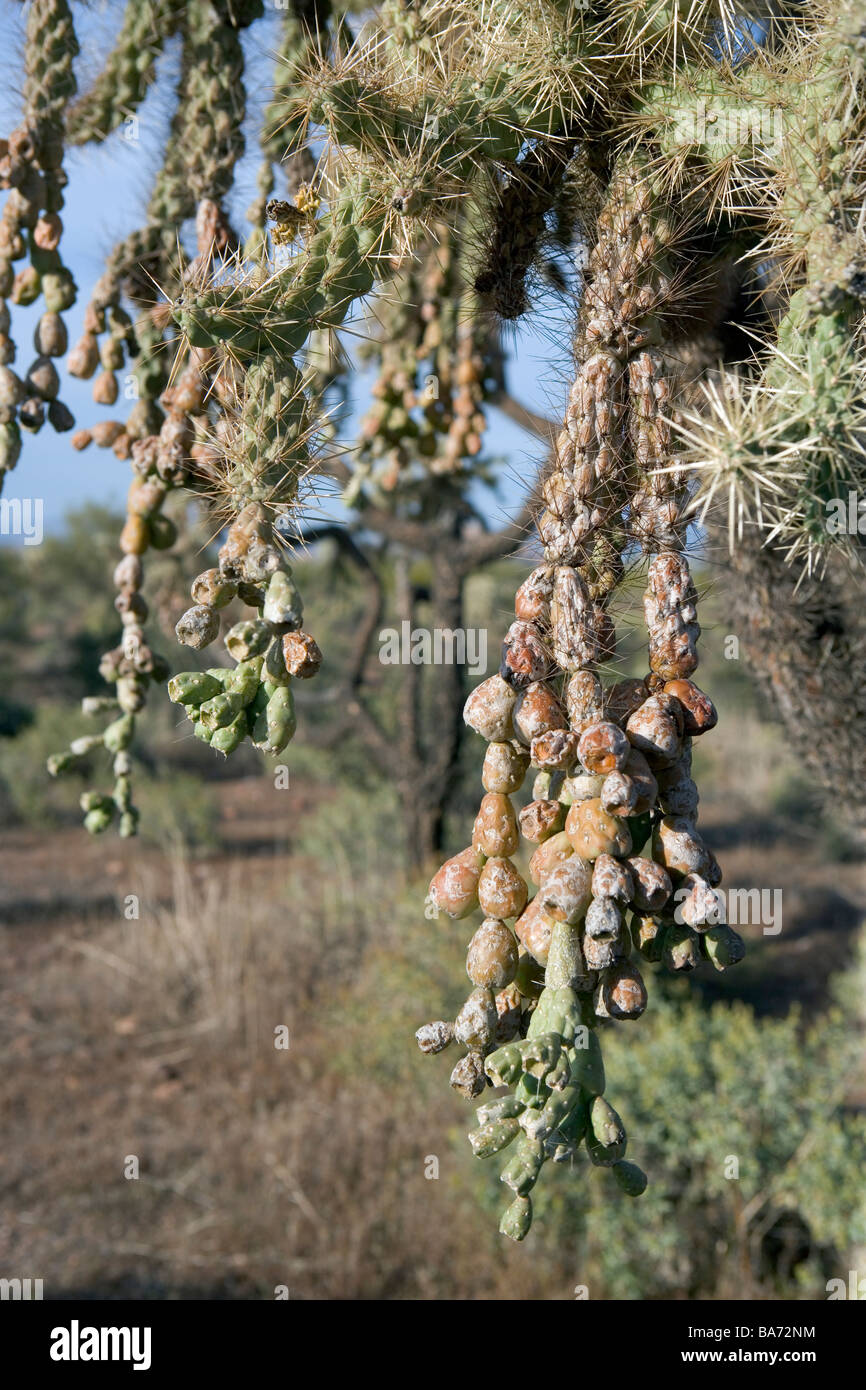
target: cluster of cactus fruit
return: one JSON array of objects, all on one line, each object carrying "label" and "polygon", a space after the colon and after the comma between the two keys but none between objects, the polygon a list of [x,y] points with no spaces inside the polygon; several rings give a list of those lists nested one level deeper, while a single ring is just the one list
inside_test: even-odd
[{"label": "cluster of cactus fruit", "polygon": [[[519,588],[500,670],[470,695],[463,717],[488,743],[482,770],[483,796],[469,847],[443,865],[430,883],[429,912],[461,919],[480,909],[485,917],[469,943],[466,969],[474,987],[453,1023],[441,1021],[423,1026],[416,1036],[422,1051],[436,1053],[454,1041],[467,1049],[452,1071],[451,1084],[469,1100],[480,1096],[488,1085],[513,1087],[510,1094],[482,1104],[470,1142],[478,1157],[487,1157],[518,1141],[501,1177],[516,1195],[502,1218],[502,1233],[522,1240],[533,1218],[530,1194],[545,1160],[570,1161],[583,1140],[592,1163],[612,1167],[623,1192],[639,1196],[647,1181],[639,1168],[624,1159],[626,1138],[621,1119],[604,1097],[605,1081],[597,1020],[633,1020],[644,1012],[648,995],[635,957],[687,972],[706,959],[722,971],[743,957],[743,940],[722,918],[719,865],[697,829],[698,791],[691,777],[691,741],[716,725],[713,703],[690,679],[697,664],[695,594],[684,556],[665,551],[652,558],[644,604],[650,640],[648,677],[603,684],[593,668],[551,658],[564,617],[557,609],[556,590],[579,576],[571,567],[546,563]],[[531,764],[537,771],[530,801],[518,814],[511,798],[520,790]],[[527,870],[535,896],[513,861],[523,842],[533,847]]]},{"label": "cluster of cactus fruit", "polygon": [[[518,1142],[505,1176],[516,1195],[503,1229],[522,1238],[531,1219],[530,1190],[545,1158],[569,1159],[580,1142],[633,1194],[644,1178],[624,1157],[625,1132],[606,1099],[596,1022],[638,1017],[646,998],[635,956],[686,971],[706,956],[720,970],[737,961],[743,945],[717,915],[718,865],[698,834],[690,741],[714,723],[712,703],[695,687],[696,595],[684,554],[689,518],[721,498],[732,518],[818,568],[832,546],[856,546],[823,525],[826,500],[864,485],[861,339],[866,288],[863,209],[866,31],[858,1],[612,0],[608,5],[559,0],[384,0],[373,16],[323,0],[290,0],[270,14],[261,0],[127,0],[113,49],[91,88],[76,98],[74,8],[65,0],[31,0],[26,13],[24,118],[0,149],[0,185],[9,190],[0,224],[0,477],[18,462],[22,430],[74,428],[53,362],[67,352],[64,314],[77,292],[60,254],[64,146],[101,142],[142,108],[166,44],[178,44],[172,118],[144,222],[112,250],[66,364],[108,409],[120,399],[119,372],[134,383],[132,410],[75,431],[72,446],[110,448],[134,468],[115,581],[123,639],[100,666],[115,693],[85,700],[85,712],[109,722],[49,761],[53,774],[72,769],[101,748],[112,758],[113,790],[83,793],[86,828],[135,834],[131,746],[149,685],[166,683],[202,742],[224,756],[245,742],[276,755],[294,734],[293,681],[315,675],[322,653],[306,631],[285,542],[301,511],[303,481],[321,469],[325,392],[347,369],[338,334],[363,300],[379,375],[357,449],[333,469],[362,525],[388,512],[432,518],[443,499],[462,518],[483,464],[485,407],[505,392],[499,326],[531,310],[540,283],[571,291],[560,258],[576,260],[581,291],[574,376],[536,518],[545,560],[520,589],[500,672],[469,698],[466,721],[489,740],[474,842],[433,879],[430,910],[486,914],[468,951],[473,992],[455,1023],[421,1029],[421,1047],[436,1052],[454,1037],[467,1048],[453,1083],[471,1097],[494,1081],[515,1091],[482,1106],[474,1146],[481,1155]],[[223,535],[217,564],[197,576],[176,637],[196,652],[223,638],[233,665],[171,674],[147,640],[144,555],[173,546],[182,514],[171,495],[189,496]],[[246,61],[241,30],[258,23],[281,26],[249,237],[238,236],[226,207],[244,145]],[[616,679],[613,603],[638,555],[648,556],[649,673],[641,680]],[[17,375],[10,309],[43,296],[32,366]],[[517,815],[512,801],[531,763],[538,769],[532,802]],[[182,227],[195,217],[198,249],[189,265],[178,251]],[[530,843],[534,899],[514,861],[522,838]],[[688,401],[674,372],[686,368]]]},{"label": "cluster of cactus fruit", "polygon": [[302,599],[280,548],[273,542],[272,527],[262,506],[253,502],[233,521],[219,555],[219,566],[199,573],[192,586],[193,605],[176,625],[179,640],[197,650],[210,644],[219,632],[219,611],[237,597],[261,615],[234,624],[224,636],[224,646],[236,663],[234,667],[178,674],[169,681],[169,698],[182,706],[194,726],[195,736],[226,756],[248,737],[256,748],[270,754],[280,754],[296,732],[292,679],[314,677],[321,663],[321,653],[314,639],[302,630]]},{"label": "cluster of cactus fruit", "polygon": [[[429,912],[462,918],[479,909],[485,918],[469,944],[466,969],[474,987],[454,1021],[425,1025],[416,1036],[423,1051],[438,1052],[453,1041],[468,1049],[452,1070],[451,1085],[470,1100],[492,1085],[514,1087],[510,1095],[481,1105],[470,1142],[480,1158],[516,1144],[501,1176],[515,1196],[502,1218],[501,1232],[520,1241],[531,1229],[533,1189],[545,1160],[571,1161],[583,1140],[592,1163],[611,1167],[624,1193],[639,1196],[647,1182],[642,1170],[626,1160],[623,1122],[607,1100],[597,1022],[638,1019],[648,995],[635,956],[686,972],[706,959],[722,970],[743,957],[743,941],[723,919],[719,865],[697,829],[698,790],[691,776],[692,740],[716,725],[715,706],[690,678],[698,666],[697,592],[681,545],[688,490],[670,453],[670,428],[660,410],[671,389],[663,360],[651,351],[660,296],[666,292],[664,249],[650,219],[652,197],[639,169],[627,164],[614,172],[588,264],[576,345],[578,366],[537,522],[546,560],[519,588],[499,670],[469,696],[463,718],[488,744],[481,775],[484,792],[470,846],[441,867],[429,886]],[[624,552],[636,543],[652,554],[644,598],[649,671],[646,677],[603,683],[596,668],[615,657],[616,634],[609,605],[625,574]],[[532,800],[517,814],[513,802],[531,764],[537,771]],[[527,865],[535,897],[513,860],[523,841],[536,846]]]}]

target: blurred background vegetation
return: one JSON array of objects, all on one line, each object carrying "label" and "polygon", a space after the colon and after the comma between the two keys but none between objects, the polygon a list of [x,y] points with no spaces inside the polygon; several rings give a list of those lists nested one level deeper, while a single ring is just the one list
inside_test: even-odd
[{"label": "blurred background vegetation", "polygon": [[[346,720],[338,674],[354,639],[365,597],[343,580],[341,547],[326,539],[296,563],[326,662],[285,759],[289,786],[248,749],[227,764],[193,738],[167,701],[151,700],[140,741],[142,836],[137,843],[84,837],[71,785],[45,776],[44,757],[89,725],[76,711],[82,695],[103,693],[97,655],[115,641],[116,619],[104,578],[112,563],[119,518],[90,505],[39,548],[0,549],[0,816],[8,855],[1,892],[4,971],[0,992],[3,1112],[14,1117],[0,1156],[4,1263],[46,1279],[46,1296],[266,1298],[283,1285],[293,1298],[561,1298],[678,1299],[826,1297],[826,1283],[864,1265],[866,1133],[863,869],[843,816],[821,802],[725,639],[738,632],[723,569],[709,554],[697,574],[704,594],[701,682],[720,706],[720,726],[700,747],[701,824],[725,866],[725,885],[783,889],[783,931],[776,937],[746,926],[749,956],[731,975],[674,979],[651,966],[650,1007],[639,1028],[605,1025],[609,1085],[651,1186],[635,1203],[585,1164],[557,1167],[539,1195],[539,1222],[517,1248],[496,1234],[497,1175],[468,1151],[469,1108],[447,1088],[448,1063],[416,1052],[413,1029],[459,1004],[467,926],[424,919],[425,878],[409,852],[403,796]],[[465,621],[487,632],[491,670],[514,589],[528,562],[501,558],[470,578]],[[448,787],[442,836],[449,853],[467,843],[477,793],[475,736],[467,732]],[[404,669],[379,663],[374,642],[364,673],[365,696],[385,729],[397,728]],[[149,576],[149,600],[167,635],[185,605],[184,558],[168,556]],[[392,561],[382,553],[383,627],[394,623]],[[426,621],[422,565],[411,571],[419,623]],[[128,1155],[139,1159],[139,1180],[123,1177]]]}]

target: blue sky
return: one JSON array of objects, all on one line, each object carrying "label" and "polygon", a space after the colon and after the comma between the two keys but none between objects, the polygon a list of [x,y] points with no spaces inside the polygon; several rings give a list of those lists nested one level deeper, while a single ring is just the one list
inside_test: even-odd
[{"label": "blue sky", "polygon": [[[99,147],[70,150],[65,161],[69,176],[62,249],[79,287],[78,303],[65,315],[71,346],[79,336],[88,295],[113,244],[143,222],[150,185],[157,167],[171,109],[163,93],[153,89],[139,113],[137,140],[121,129]],[[45,532],[60,530],[65,513],[87,500],[122,507],[130,476],[129,464],[96,447],[76,454],[67,435],[57,435],[47,424],[37,436],[26,436],[20,465],[6,477],[3,497],[43,497]],[[571,367],[568,324],[545,315],[544,324],[530,322],[518,333],[509,374],[513,394],[530,407],[553,418],[560,416]],[[276,45],[276,11],[244,33],[248,62],[247,154],[240,166],[231,209],[238,225],[253,195],[259,159],[255,133],[271,82],[269,57]],[[486,442],[488,454],[502,458],[500,494],[484,499],[492,525],[518,507],[526,484],[532,478],[543,447],[494,409]],[[0,0],[0,130],[9,131],[19,120],[24,8],[17,0]],[[123,7],[118,0],[96,0],[87,9],[74,5],[82,52],[78,67],[80,87],[97,71],[119,25]],[[61,397],[75,414],[77,428],[118,412],[94,405],[90,393],[92,384],[63,375]],[[22,376],[32,360],[32,334],[42,306],[13,307],[13,336],[19,348],[15,368]],[[159,59],[158,74],[169,90],[177,62],[177,46],[172,44]],[[370,376],[357,380],[355,419],[364,408]],[[337,500],[325,501],[327,511],[340,515]],[[350,436],[354,422],[350,419],[344,433]]]}]

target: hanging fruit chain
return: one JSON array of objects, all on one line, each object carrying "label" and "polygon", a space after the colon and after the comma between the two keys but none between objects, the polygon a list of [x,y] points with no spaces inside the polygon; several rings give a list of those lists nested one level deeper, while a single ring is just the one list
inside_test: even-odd
[{"label": "hanging fruit chain", "polygon": [[[538,523],[546,560],[519,588],[499,673],[483,682],[466,701],[464,720],[489,742],[482,769],[483,795],[470,846],[445,864],[431,882],[427,912],[462,919],[480,907],[485,917],[469,944],[466,970],[474,987],[454,1022],[431,1022],[416,1034],[421,1050],[436,1053],[455,1041],[467,1050],[452,1071],[451,1085],[470,1100],[493,1084],[510,1092],[480,1106],[470,1143],[479,1158],[513,1147],[501,1179],[515,1193],[499,1229],[514,1240],[524,1239],[533,1220],[530,1193],[546,1160],[572,1162],[582,1141],[593,1164],[610,1167],[623,1192],[642,1194],[647,1176],[626,1159],[623,1121],[606,1099],[598,1020],[636,1020],[648,1000],[637,958],[688,971],[706,957],[721,971],[743,957],[743,940],[718,918],[720,869],[696,828],[698,793],[691,775],[691,740],[716,725],[716,709],[690,678],[698,665],[696,593],[682,549],[687,490],[671,456],[665,411],[670,389],[660,353],[658,311],[669,288],[659,218],[643,171],[633,166],[615,170],[588,266],[577,343],[578,367]],[[615,629],[608,607],[624,573],[623,552],[636,543],[651,554],[644,610],[649,636],[648,676],[604,685],[596,670],[615,654]],[[517,816],[511,797],[520,789],[530,764],[537,769],[532,800]],[[535,897],[513,861],[523,839],[535,847],[528,864]]]},{"label": "hanging fruit chain", "polygon": [[[16,467],[22,448],[21,430],[38,433],[47,418],[55,432],[65,432],[74,425],[72,414],[59,398],[60,379],[53,361],[67,351],[67,331],[62,316],[76,300],[76,286],[59,250],[63,226],[61,218],[67,177],[64,168],[64,106],[77,89],[72,64],[79,50],[67,0],[33,0],[28,10],[24,74],[24,109],[22,122],[0,145],[0,189],[9,189],[0,220],[0,491],[6,472]],[[45,304],[34,334],[35,358],[22,378],[12,368],[16,354],[7,299],[23,307],[41,300]],[[14,263],[26,258],[28,263],[15,273]]]},{"label": "hanging fruit chain", "polygon": [[[423,249],[419,266],[401,267],[402,293],[378,307],[381,369],[373,390],[374,403],[362,421],[360,460],[366,470],[377,464],[373,479],[386,493],[396,489],[409,466],[420,458],[433,476],[458,472],[466,461],[480,455],[486,424],[484,409],[491,340],[490,326],[478,314],[476,296],[461,291],[461,245],[466,229],[462,219],[455,228],[437,224],[434,239]],[[418,381],[428,367],[429,379],[423,387]],[[412,417],[418,407],[420,419]]]}]

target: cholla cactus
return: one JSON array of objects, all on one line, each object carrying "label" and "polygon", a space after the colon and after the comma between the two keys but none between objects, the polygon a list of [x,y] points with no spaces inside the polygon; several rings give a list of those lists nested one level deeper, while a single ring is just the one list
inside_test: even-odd
[{"label": "cholla cactus", "polygon": [[[281,539],[298,527],[303,495],[321,472],[339,478],[346,504],[402,544],[433,524],[445,496],[463,577],[469,564],[515,549],[525,536],[519,523],[471,549],[459,529],[475,512],[470,485],[491,466],[482,457],[487,404],[507,399],[499,326],[528,314],[543,293],[580,283],[574,377],[536,511],[543,561],[519,590],[499,672],[468,699],[466,721],[489,741],[473,843],[435,875],[430,910],[486,916],[468,948],[472,992],[456,1021],[422,1028],[419,1043],[435,1053],[455,1038],[467,1049],[451,1080],[468,1097],[495,1081],[515,1091],[483,1107],[473,1145],[481,1156],[518,1143],[503,1177],[515,1194],[502,1228],[520,1240],[530,1227],[530,1191],[545,1159],[570,1160],[580,1143],[633,1195],[643,1189],[618,1116],[605,1098],[597,1021],[637,1018],[647,999],[635,956],[687,971],[706,958],[721,970],[739,959],[743,943],[716,917],[719,868],[698,832],[690,743],[716,721],[711,700],[697,688],[697,595],[685,553],[690,521],[711,521],[723,501],[732,540],[805,565],[807,583],[840,551],[856,560],[859,542],[825,524],[828,504],[863,485],[862,413],[864,26],[856,1],[612,0],[389,0],[358,24],[323,0],[292,0],[285,12],[249,235],[232,227],[225,207],[243,145],[245,58],[238,31],[265,15],[258,0],[128,3],[115,50],[92,89],[73,101],[76,42],[68,4],[35,0],[28,12],[24,122],[4,149],[0,290],[20,304],[45,294],[34,367],[18,378],[5,302],[1,312],[0,468],[16,464],[22,427],[70,426],[52,359],[66,350],[61,314],[76,293],[58,254],[62,142],[100,141],[143,101],[164,41],[177,35],[182,55],[168,142],[142,226],[113,250],[67,364],[109,408],[118,400],[117,371],[131,365],[139,393],[131,414],[75,433],[74,447],[109,446],[135,469],[116,580],[125,641],[103,664],[117,698],[90,707],[117,717],[52,762],[56,772],[101,746],[114,756],[115,791],[85,794],[87,828],[134,831],[129,748],[147,683],[169,674],[146,642],[142,555],[174,540],[165,497],[183,488],[226,529],[217,565],[195,577],[177,638],[200,651],[219,637],[223,611],[236,598],[253,610],[224,633],[235,667],[179,672],[168,684],[202,741],[225,756],[245,741],[277,753],[294,733],[293,680],[316,674],[322,655],[302,626],[302,605]],[[327,449],[326,394],[344,372],[339,332],[363,310],[380,375],[356,452]],[[615,610],[623,576],[647,556],[648,675],[615,680]],[[198,254],[188,266],[178,254],[179,227],[197,215]],[[533,800],[518,817],[512,802],[532,762],[538,771]],[[528,840],[534,898],[512,859]],[[361,683],[362,642],[351,689]]]}]

